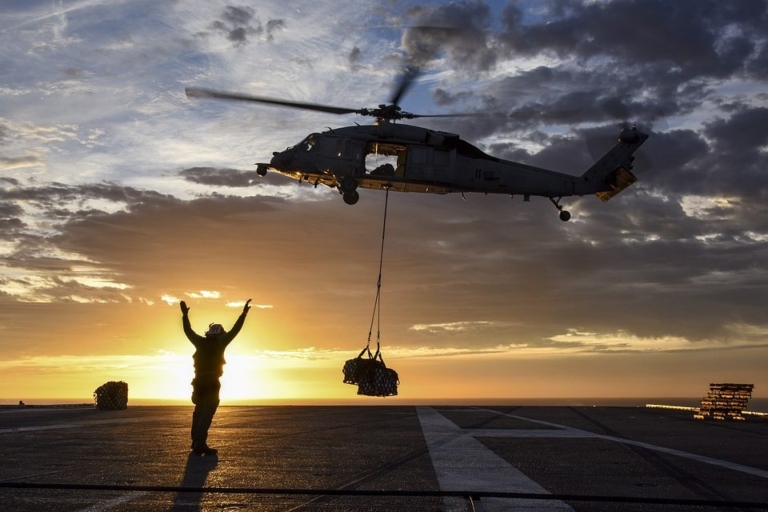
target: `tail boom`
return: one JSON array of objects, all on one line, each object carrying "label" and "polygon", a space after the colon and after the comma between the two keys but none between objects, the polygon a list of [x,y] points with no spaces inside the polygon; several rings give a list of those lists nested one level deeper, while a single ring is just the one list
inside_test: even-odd
[{"label": "tail boom", "polygon": [[623,129],[619,137],[619,142],[605,155],[586,171],[581,177],[585,193],[593,193],[604,202],[610,199],[637,181],[637,177],[631,172],[634,152],[644,143],[649,135],[639,131],[634,127]]}]

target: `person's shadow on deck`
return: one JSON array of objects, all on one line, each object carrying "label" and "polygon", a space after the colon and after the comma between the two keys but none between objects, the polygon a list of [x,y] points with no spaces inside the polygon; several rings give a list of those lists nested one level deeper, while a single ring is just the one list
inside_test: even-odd
[{"label": "person's shadow on deck", "polygon": [[[184,474],[180,486],[182,487],[195,488],[199,488],[205,485],[208,475],[218,465],[218,457],[215,455],[202,457],[190,452],[187,461]],[[174,498],[172,512],[188,512],[201,510],[201,504],[203,497],[203,493],[197,492],[179,492]]]}]

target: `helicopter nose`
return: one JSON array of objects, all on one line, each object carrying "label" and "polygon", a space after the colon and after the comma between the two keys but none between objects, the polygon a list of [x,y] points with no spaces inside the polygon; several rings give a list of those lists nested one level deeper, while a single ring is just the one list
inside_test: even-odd
[{"label": "helicopter nose", "polygon": [[281,168],[288,166],[292,160],[292,156],[290,151],[286,151],[282,152],[273,152],[273,157],[270,164],[276,167]]}]

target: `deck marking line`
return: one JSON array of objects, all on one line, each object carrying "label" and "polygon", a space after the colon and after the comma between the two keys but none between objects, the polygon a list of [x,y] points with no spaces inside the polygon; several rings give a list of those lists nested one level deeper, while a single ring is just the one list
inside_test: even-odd
[{"label": "deck marking line", "polygon": [[[417,407],[417,411],[432,462],[441,490],[470,492],[512,492],[550,494],[549,492],[474,438],[470,431],[464,431],[431,407]],[[522,510],[573,511],[571,507],[559,500],[534,500],[491,498],[484,498],[481,503],[484,511],[495,512],[518,511]],[[450,510],[465,509],[466,503],[457,498],[445,500]]]},{"label": "deck marking line", "polygon": [[[629,439],[606,435],[599,434],[552,423],[526,418],[522,416],[485,409],[478,408],[474,410],[480,410],[490,412],[495,412],[500,415],[516,419],[528,421],[535,423],[556,427],[573,432],[575,437],[579,437],[576,433],[582,434],[582,437],[589,437],[602,439],[639,447],[663,453],[733,470],[766,479],[768,479],[768,471],[722,460],[669,448]],[[507,437],[501,430],[497,433],[487,433],[487,435],[485,430],[482,435],[490,437]],[[566,437],[561,435],[553,435],[550,437]]]},{"label": "deck marking line", "polygon": [[135,491],[104,502],[95,504],[79,511],[80,512],[104,512],[118,506],[129,502],[148,494],[146,491]]},{"label": "deck marking line", "polygon": [[130,423],[146,421],[150,421],[154,418],[119,418],[121,419],[100,420],[72,423],[62,423],[47,425],[24,427],[16,427],[0,429],[0,434],[6,434],[60,429],[73,428],[79,428],[93,425],[97,425],[117,423]]},{"label": "deck marking line", "polygon": [[567,430],[541,429],[467,429],[464,432],[474,437],[493,437],[516,438],[578,438],[595,437],[595,434],[583,431]]}]

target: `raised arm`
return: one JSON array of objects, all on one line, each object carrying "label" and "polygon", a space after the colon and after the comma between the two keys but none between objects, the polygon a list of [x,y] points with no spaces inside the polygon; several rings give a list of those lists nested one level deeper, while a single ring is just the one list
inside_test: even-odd
[{"label": "raised arm", "polygon": [[243,327],[244,323],[251,306],[248,304],[252,301],[249,298],[244,305],[241,315],[238,318],[233,326],[222,341],[225,345],[230,343],[237,335]]},{"label": "raised arm", "polygon": [[204,340],[203,337],[195,333],[191,327],[191,324],[188,316],[189,308],[184,301],[180,301],[180,306],[182,313],[182,317],[183,329],[185,334],[190,342],[197,347],[200,342]]}]

